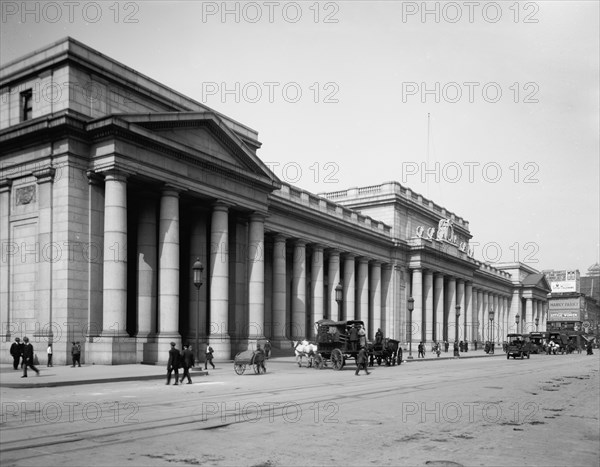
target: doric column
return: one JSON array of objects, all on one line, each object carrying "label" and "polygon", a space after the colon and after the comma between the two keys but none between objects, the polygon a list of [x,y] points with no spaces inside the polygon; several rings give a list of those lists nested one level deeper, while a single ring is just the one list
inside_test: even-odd
[{"label": "doric column", "polygon": [[430,270],[426,270],[424,274],[424,286],[423,290],[424,314],[422,325],[421,340],[425,343],[431,343],[433,339],[433,325],[434,321],[433,310],[433,272]]},{"label": "doric column", "polygon": [[[105,200],[104,177],[88,170],[87,174],[88,180],[88,235],[87,240],[89,247],[89,253],[86,258],[88,262],[88,311],[87,316],[88,332],[86,337],[90,343],[101,334],[103,326],[103,261],[101,247],[104,242],[104,210]],[[66,353],[70,356],[70,348],[65,348]],[[58,349],[54,348],[54,353]]]},{"label": "doric column", "polygon": [[348,253],[344,254],[343,283],[343,320],[351,320],[355,319],[355,255]]},{"label": "doric column", "polygon": [[289,343],[286,333],[289,328],[286,317],[287,304],[286,295],[286,237],[277,234],[274,238],[273,261],[273,321],[272,325],[273,333],[273,344],[280,348],[286,343]]},{"label": "doric column", "polygon": [[504,305],[505,315],[504,324],[503,341],[506,340],[506,336],[509,332],[509,331],[511,324],[509,320],[510,313],[509,302],[509,297],[505,295],[504,300]]},{"label": "doric column", "polygon": [[[519,333],[519,327],[516,323],[516,316],[521,315],[520,308],[520,304],[521,300],[520,293],[519,289],[514,289],[512,295],[510,305],[510,310],[508,320],[508,333]],[[519,317],[522,318],[522,316]]]},{"label": "doric column", "polygon": [[103,293],[103,322],[102,337],[129,337],[126,331],[127,315],[127,195],[126,175],[116,172],[111,172],[106,175],[105,182],[105,195],[103,281],[104,286]]},{"label": "doric column", "polygon": [[0,182],[0,254],[2,257],[0,259],[0,321],[2,325],[0,332],[9,341],[14,339],[12,335],[17,329],[10,324],[15,321],[9,309],[10,300],[9,287],[9,258],[5,255],[11,242],[9,228],[11,180],[3,179]]},{"label": "doric column", "polygon": [[42,254],[37,266],[36,291],[36,319],[39,325],[33,336],[51,340],[53,339],[52,331],[53,327],[52,292],[52,269],[54,261],[58,258],[59,251],[54,248],[53,237],[53,184],[55,172],[55,168],[48,168],[34,172],[33,175],[37,178],[38,190],[38,235],[37,240],[40,250],[47,253]]},{"label": "doric column", "polygon": [[434,307],[434,314],[433,339],[441,344],[443,339],[444,319],[444,275],[441,273],[435,273],[433,297]]},{"label": "doric column", "polygon": [[209,279],[210,293],[210,344],[215,352],[216,358],[231,359],[231,343],[228,326],[229,298],[229,246],[228,205],[218,201],[213,207],[211,223],[210,246],[210,275]]},{"label": "doric column", "polygon": [[462,324],[465,320],[465,316],[466,312],[465,307],[465,281],[462,279],[457,279],[457,303],[460,307],[461,313],[458,322],[459,329],[458,330],[459,341],[461,340],[465,340],[465,336],[463,333],[464,327]]},{"label": "doric column", "polygon": [[292,270],[292,328],[291,330],[292,338],[296,340],[306,338],[306,331],[305,327],[306,319],[306,242],[303,240],[297,240],[294,244],[294,250]]},{"label": "doric column", "polygon": [[492,305],[491,304],[491,297],[489,292],[485,291],[483,293],[482,328],[482,332],[484,336],[484,341],[491,341],[490,335],[489,320],[489,309]]},{"label": "doric column", "polygon": [[168,341],[174,341],[180,344],[179,323],[179,270],[180,266],[179,255],[180,251],[179,238],[179,192],[170,187],[163,189],[160,202],[159,225],[159,245],[158,304],[158,324],[159,354],[169,353]]},{"label": "doric column", "polygon": [[336,300],[336,294],[335,289],[341,281],[340,280],[340,251],[333,249],[329,250],[328,269],[328,289],[329,311],[328,318],[334,321],[338,321],[340,318],[338,310],[339,306]]},{"label": "doric column", "polygon": [[474,328],[472,290],[472,282],[465,282],[465,297],[464,301],[465,305],[464,337],[466,341],[473,341],[473,330]]},{"label": "doric column", "polygon": [[412,317],[411,328],[409,332],[412,337],[412,342],[418,344],[422,339],[422,334],[421,332],[424,315],[423,302],[423,286],[422,269],[418,268],[412,270],[412,276],[411,295],[414,300],[414,309],[412,313]]},{"label": "doric column", "polygon": [[498,332],[500,322],[501,312],[499,304],[499,296],[496,294],[494,294],[493,299],[495,313],[494,320],[492,324],[492,335],[494,343],[498,343],[498,339],[499,331]]},{"label": "doric column", "polygon": [[314,338],[314,324],[322,319],[324,315],[324,299],[323,295],[324,279],[324,251],[322,245],[314,244],[312,247],[311,270],[311,300],[312,310],[310,323],[312,323],[308,330],[307,337],[310,339]]},{"label": "doric column", "polygon": [[485,331],[484,312],[485,300],[484,296],[484,292],[480,289],[478,289],[477,294],[477,338],[479,342],[485,342]]},{"label": "doric column", "polygon": [[[143,200],[140,204],[138,214],[137,251],[137,298],[136,302],[137,322],[137,328],[136,337],[144,342],[157,332],[157,282],[158,278],[157,255],[157,213],[156,204],[150,195],[146,193]],[[143,362],[147,360],[143,357]]]},{"label": "doric column", "polygon": [[523,319],[522,333],[527,333],[531,332],[531,328],[533,312],[533,298],[526,298],[525,309]]},{"label": "doric column", "polygon": [[374,336],[377,330],[381,328],[382,316],[382,309],[381,302],[382,304],[381,273],[381,262],[377,261],[371,262],[369,280],[370,302],[372,306],[369,314],[368,333],[369,339],[374,339]]},{"label": "doric column", "polygon": [[265,253],[264,242],[264,215],[255,213],[250,216],[249,223],[248,268],[248,301],[249,323],[249,333],[248,337],[249,341],[253,341],[265,338],[265,331],[264,312],[265,308],[264,291],[264,257]]},{"label": "doric column", "polygon": [[361,320],[365,323],[365,327],[368,327],[369,321],[368,304],[369,306],[368,285],[368,258],[362,257],[358,259],[357,278],[356,282],[357,292],[357,301],[355,309],[355,319]]},{"label": "doric column", "polygon": [[445,326],[443,334],[445,340],[448,340],[448,342],[454,342],[455,336],[455,324],[456,318],[455,314],[456,298],[456,279],[453,277],[449,277],[447,283],[447,297],[445,315]]},{"label": "doric column", "polygon": [[394,302],[395,298],[393,273],[394,269],[393,265],[389,263],[384,263],[381,268],[381,324],[382,331],[385,335],[396,339],[400,339],[404,343],[405,334],[403,335],[398,331],[395,325],[395,315],[400,315],[400,310],[395,312]]}]

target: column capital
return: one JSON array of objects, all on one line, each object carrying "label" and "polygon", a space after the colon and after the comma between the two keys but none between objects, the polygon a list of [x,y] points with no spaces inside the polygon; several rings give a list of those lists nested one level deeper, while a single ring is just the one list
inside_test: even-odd
[{"label": "column capital", "polygon": [[129,177],[130,175],[131,174],[127,172],[120,169],[114,168],[109,169],[109,170],[102,172],[106,181],[112,180],[125,182]]},{"label": "column capital", "polygon": [[374,260],[370,260],[370,265],[376,267],[381,267],[383,263],[383,261],[378,259],[372,259]]},{"label": "column capital", "polygon": [[326,251],[331,255],[335,255],[339,256],[342,253],[340,249],[333,247],[325,247]]},{"label": "column capital", "polygon": [[42,169],[34,171],[33,174],[36,178],[38,184],[53,182],[56,171],[56,169],[52,167],[47,167]]},{"label": "column capital", "polygon": [[293,240],[293,242],[294,246],[303,247],[305,247],[306,246],[308,242],[306,240],[299,238],[297,238]]},{"label": "column capital", "polygon": [[289,237],[280,233],[275,233],[272,238],[273,238],[274,241],[283,242],[285,242]]},{"label": "column capital", "polygon": [[184,191],[183,189],[174,185],[170,184],[163,184],[161,188],[161,192],[162,196],[168,196],[179,197],[180,193]]},{"label": "column capital", "polygon": [[100,185],[104,182],[104,177],[100,174],[97,173],[93,171],[86,171],[86,175],[88,179],[88,184],[91,185]]},{"label": "column capital", "polygon": [[221,200],[216,200],[212,205],[213,211],[215,211],[228,212],[229,210],[232,206],[231,204]]},{"label": "column capital", "polygon": [[268,214],[267,213],[259,211],[255,211],[250,214],[248,218],[250,222],[263,222],[263,224],[268,216]]},{"label": "column capital", "polygon": [[357,260],[359,264],[369,263],[370,262],[370,258],[365,256],[359,256],[355,258]]},{"label": "column capital", "polygon": [[319,250],[323,251],[325,248],[326,247],[322,244],[318,243],[310,243],[309,246],[314,250]]},{"label": "column capital", "polygon": [[340,253],[344,256],[344,259],[349,260],[351,259],[354,260],[358,257],[357,256],[355,253],[349,252],[342,252],[344,253]]}]

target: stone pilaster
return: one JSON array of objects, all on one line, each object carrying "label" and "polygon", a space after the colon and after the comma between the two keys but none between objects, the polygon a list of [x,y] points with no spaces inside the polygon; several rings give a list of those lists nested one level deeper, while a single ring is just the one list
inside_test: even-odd
[{"label": "stone pilaster", "polygon": [[418,268],[412,270],[412,276],[411,295],[414,300],[414,309],[412,313],[412,318],[409,331],[413,344],[418,344],[422,339],[422,324],[424,319],[423,298],[423,288],[422,269]]},{"label": "stone pilaster", "polygon": [[0,261],[0,321],[2,325],[1,333],[3,338],[9,343],[12,339],[13,329],[11,325],[13,318],[10,312],[9,271],[9,258],[7,254],[11,240],[9,227],[10,223],[10,198],[12,181],[8,179],[2,179],[0,182],[0,254],[2,257]]},{"label": "stone pilaster", "polygon": [[454,342],[455,338],[456,316],[455,317],[456,297],[456,279],[453,277],[449,277],[446,284],[447,290],[447,295],[445,315],[445,321],[446,325],[444,331],[444,339],[450,343]]},{"label": "stone pilaster", "polygon": [[367,327],[369,323],[369,318],[368,307],[369,303],[368,290],[368,265],[369,259],[361,256],[358,261],[356,284],[357,290],[357,301],[355,307],[355,319],[361,320],[365,323],[365,327]]},{"label": "stone pilaster", "polygon": [[[462,279],[457,279],[457,288],[456,292],[457,298],[457,304],[460,308],[461,314],[458,321],[458,339],[464,341],[466,338],[463,332],[465,327],[461,324],[465,322],[465,281]],[[456,325],[456,317],[454,315],[455,323]],[[453,313],[456,315],[456,309]]]},{"label": "stone pilaster", "polygon": [[473,313],[472,282],[465,282],[465,297],[464,301],[465,305],[464,316],[465,316],[464,327],[464,337],[466,341],[473,341],[473,330],[474,326],[473,321]]}]

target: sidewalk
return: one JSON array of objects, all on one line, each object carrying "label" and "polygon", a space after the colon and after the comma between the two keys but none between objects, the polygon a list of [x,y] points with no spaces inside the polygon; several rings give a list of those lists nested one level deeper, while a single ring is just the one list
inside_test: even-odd
[{"label": "sidewalk", "polygon": [[[140,364],[118,365],[83,365],[75,368],[64,365],[49,367],[39,365],[40,375],[36,376],[35,372],[28,368],[28,378],[21,378],[23,373],[22,369],[14,370],[11,364],[0,364],[0,388],[33,388],[66,386],[129,381],[158,380],[166,380],[166,365],[150,365]],[[408,363],[453,359],[453,354],[450,350],[448,353],[442,352],[439,358],[431,352],[426,352],[425,358],[417,358],[417,350],[413,349],[413,360],[408,360],[409,352],[403,351],[403,364]],[[220,370],[233,371],[233,361],[217,361],[215,370],[205,371],[199,368],[192,369],[190,373],[193,378],[219,373]],[[473,351],[462,353],[460,358],[505,357],[505,353],[497,348],[495,354],[486,355],[483,350]],[[271,358],[270,363],[295,365],[295,356],[290,356]],[[347,364],[353,364],[352,359]]]}]

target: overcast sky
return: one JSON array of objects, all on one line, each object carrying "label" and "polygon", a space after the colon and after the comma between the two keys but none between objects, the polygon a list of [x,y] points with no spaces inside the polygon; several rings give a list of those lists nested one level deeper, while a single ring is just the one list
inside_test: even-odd
[{"label": "overcast sky", "polygon": [[600,218],[599,113],[599,1],[478,2],[403,2],[383,1],[287,2],[183,2],[179,1],[107,2],[2,2],[0,63],[5,63],[68,35],[131,67],[257,130],[263,145],[258,154],[280,179],[315,193],[398,181],[469,221],[477,258],[491,262],[520,260],[537,269],[579,269],[583,275],[599,258]]}]

